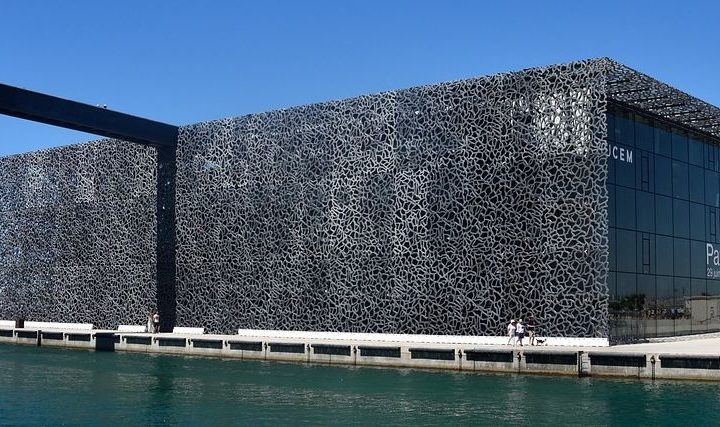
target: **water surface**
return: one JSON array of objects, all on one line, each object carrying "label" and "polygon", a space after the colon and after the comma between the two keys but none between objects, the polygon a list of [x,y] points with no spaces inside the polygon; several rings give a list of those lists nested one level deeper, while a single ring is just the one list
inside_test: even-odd
[{"label": "water surface", "polygon": [[196,425],[286,425],[290,424],[337,425],[578,425],[716,425],[720,410],[720,384],[698,382],[621,380],[501,374],[503,375],[400,369],[345,367],[127,353],[109,353],[0,344],[0,425],[146,425],[169,424]]}]

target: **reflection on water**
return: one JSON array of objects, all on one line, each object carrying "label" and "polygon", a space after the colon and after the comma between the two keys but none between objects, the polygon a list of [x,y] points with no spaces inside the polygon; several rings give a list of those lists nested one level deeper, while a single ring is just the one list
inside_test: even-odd
[{"label": "reflection on water", "polygon": [[720,406],[720,393],[713,383],[619,380],[507,375],[290,364],[123,353],[103,353],[6,345],[0,344],[0,425],[27,424],[135,425],[150,424],[330,424],[427,425],[449,424],[544,425],[584,424],[596,425],[679,424],[710,425]]}]

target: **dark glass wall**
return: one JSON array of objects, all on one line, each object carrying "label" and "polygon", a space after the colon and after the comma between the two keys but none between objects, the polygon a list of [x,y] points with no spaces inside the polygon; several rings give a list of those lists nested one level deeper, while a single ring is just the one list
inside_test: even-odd
[{"label": "dark glass wall", "polygon": [[652,118],[612,106],[608,113],[608,152],[609,246],[610,260],[608,280],[611,340],[622,341],[664,336],[702,333],[720,330],[720,252],[720,243],[718,239],[719,173],[718,142]]}]

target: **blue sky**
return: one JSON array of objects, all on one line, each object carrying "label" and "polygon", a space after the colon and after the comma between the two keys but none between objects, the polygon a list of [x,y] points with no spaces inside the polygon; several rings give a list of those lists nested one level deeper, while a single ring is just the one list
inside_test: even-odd
[{"label": "blue sky", "polygon": [[[390,0],[334,1],[163,1],[129,0],[119,1],[75,0],[71,1],[1,0],[0,5],[0,82],[92,104],[106,104],[112,109],[178,125],[432,83],[606,55],[720,107],[720,2],[710,1],[421,1]],[[91,140],[98,137],[0,115],[0,156]]]}]

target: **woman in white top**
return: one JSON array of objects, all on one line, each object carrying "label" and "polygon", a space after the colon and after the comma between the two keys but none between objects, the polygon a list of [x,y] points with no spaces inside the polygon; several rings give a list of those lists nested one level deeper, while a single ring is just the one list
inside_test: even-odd
[{"label": "woman in white top", "polygon": [[511,320],[507,327],[508,335],[509,337],[508,344],[512,344],[514,347],[514,343],[516,332],[516,323],[514,319],[511,319]]},{"label": "woman in white top", "polygon": [[520,346],[523,346],[522,341],[525,335],[525,326],[523,323],[522,319],[519,319],[516,326],[516,331],[517,339],[519,343]]},{"label": "woman in white top", "polygon": [[146,332],[150,333],[154,332],[153,321],[153,312],[151,309],[148,314],[148,316],[146,326]]}]

